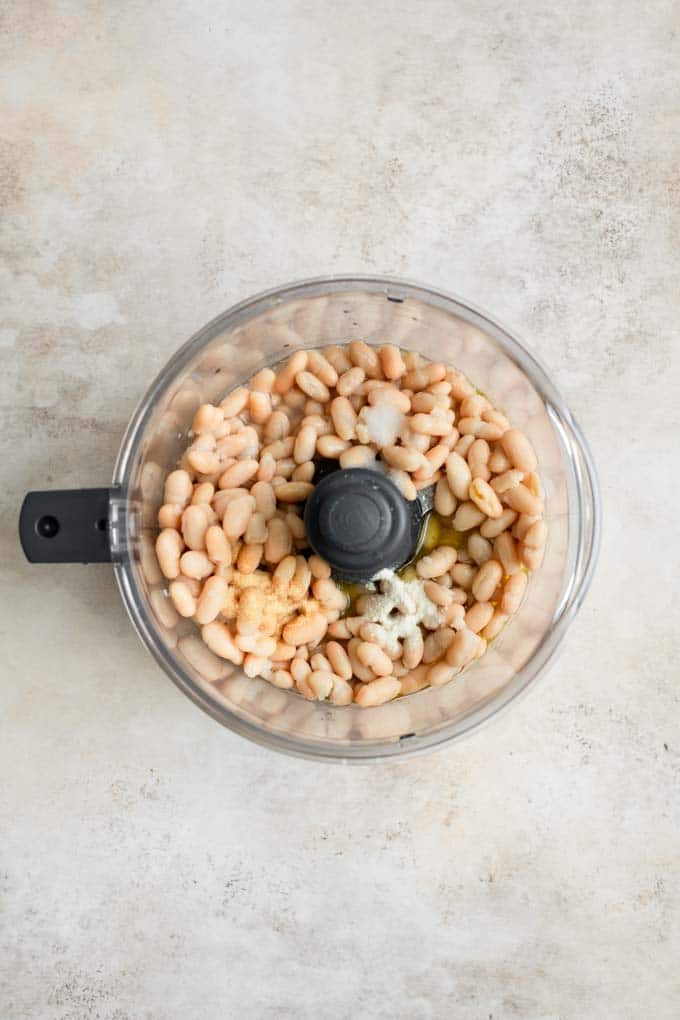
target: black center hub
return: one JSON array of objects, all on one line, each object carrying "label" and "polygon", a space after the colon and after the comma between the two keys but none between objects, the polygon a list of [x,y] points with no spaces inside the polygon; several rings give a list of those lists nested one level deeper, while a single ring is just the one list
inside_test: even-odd
[{"label": "black center hub", "polygon": [[383,472],[362,468],[336,470],[320,479],[306,504],[305,523],[309,542],[314,551],[329,563],[336,577],[350,581],[367,581],[382,569],[396,569],[411,558],[421,528],[422,510],[419,500],[410,502],[404,499],[396,485]]}]

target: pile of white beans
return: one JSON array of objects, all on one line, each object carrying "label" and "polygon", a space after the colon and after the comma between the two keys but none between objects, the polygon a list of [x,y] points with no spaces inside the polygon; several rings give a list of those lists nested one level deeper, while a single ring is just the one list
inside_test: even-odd
[{"label": "pile of white beans", "polygon": [[[294,352],[278,370],[263,368],[246,385],[229,392],[219,406],[203,404],[194,417],[192,441],[178,467],[165,479],[164,502],[158,512],[157,560],[168,583],[167,594],[179,616],[195,620],[204,643],[215,655],[284,689],[296,689],[304,698],[370,707],[429,686],[447,683],[482,653],[520,606],[527,586],[527,574],[542,563],[547,534],[535,453],[527,437],[508,422],[461,372],[390,345],[375,348],[356,340],[346,346]],[[415,567],[428,599],[438,608],[436,627],[420,627],[400,641],[361,613],[370,593],[358,597],[353,615],[347,615],[348,597],[332,578],[329,565],[308,550],[302,505],[312,491],[317,458],[337,459],[342,468],[374,466],[379,459],[407,500],[415,499],[418,489],[435,485],[434,508],[461,536],[460,549],[441,545],[419,559]],[[371,426],[378,408],[392,408],[387,417],[398,434],[385,436]]]}]

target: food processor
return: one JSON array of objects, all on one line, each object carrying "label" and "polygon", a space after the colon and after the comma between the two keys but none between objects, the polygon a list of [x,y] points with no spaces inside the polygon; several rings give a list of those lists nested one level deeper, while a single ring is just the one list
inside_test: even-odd
[{"label": "food processor", "polygon": [[[314,759],[361,762],[404,757],[460,738],[500,711],[529,687],[552,660],[590,585],[599,549],[601,512],[594,466],[585,439],[546,371],[533,355],[506,329],[471,305],[437,290],[389,278],[361,276],[335,276],[286,285],[241,302],[205,326],[172,357],[142,399],[124,435],[110,488],[28,493],[20,514],[20,540],[31,562],[112,562],[125,607],[139,636],[164,671],[189,698],[228,728],[270,748]],[[177,618],[165,594],[167,584],[157,564],[154,547],[165,475],[175,468],[188,442],[193,417],[200,404],[216,403],[262,368],[276,364],[295,350],[345,344],[358,338],[372,345],[393,344],[461,370],[530,439],[537,454],[549,532],[544,564],[533,574],[521,609],[482,656],[448,685],[427,688],[372,709],[309,701],[295,692],[278,689],[216,656],[204,645],[194,622]],[[346,493],[358,476],[352,470],[335,472],[329,484]],[[354,548],[347,547],[348,575],[363,573]]]}]

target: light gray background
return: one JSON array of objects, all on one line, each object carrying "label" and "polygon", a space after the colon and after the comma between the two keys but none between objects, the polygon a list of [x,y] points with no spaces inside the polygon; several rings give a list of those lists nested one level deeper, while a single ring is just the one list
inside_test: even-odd
[{"label": "light gray background", "polygon": [[[358,2],[15,0],[0,4],[3,106],[0,190],[3,218],[1,359],[2,774],[0,1012],[3,1020],[318,1020],[442,1018],[461,1020],[675,1020],[679,1014],[679,633],[677,611],[679,473],[680,63],[677,4],[571,0],[567,3],[415,0]],[[600,571],[558,665],[519,706],[463,744],[403,765],[349,769],[287,760],[233,737],[194,708],[153,665],[128,624],[108,567],[28,567],[17,546],[16,513],[27,488],[107,484],[126,420],[150,379],[190,333],[238,299],[288,279],[351,270],[399,274],[458,292],[518,330],[548,365],[592,443],[601,475],[606,524]]]}]

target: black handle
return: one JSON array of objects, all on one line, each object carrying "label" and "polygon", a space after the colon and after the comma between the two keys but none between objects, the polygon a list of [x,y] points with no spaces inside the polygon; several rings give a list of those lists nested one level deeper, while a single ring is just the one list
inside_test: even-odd
[{"label": "black handle", "polygon": [[93,563],[110,562],[112,558],[109,537],[109,523],[111,488],[85,489],[29,492],[24,499],[20,512],[19,531],[22,548],[28,560],[33,563]]}]

